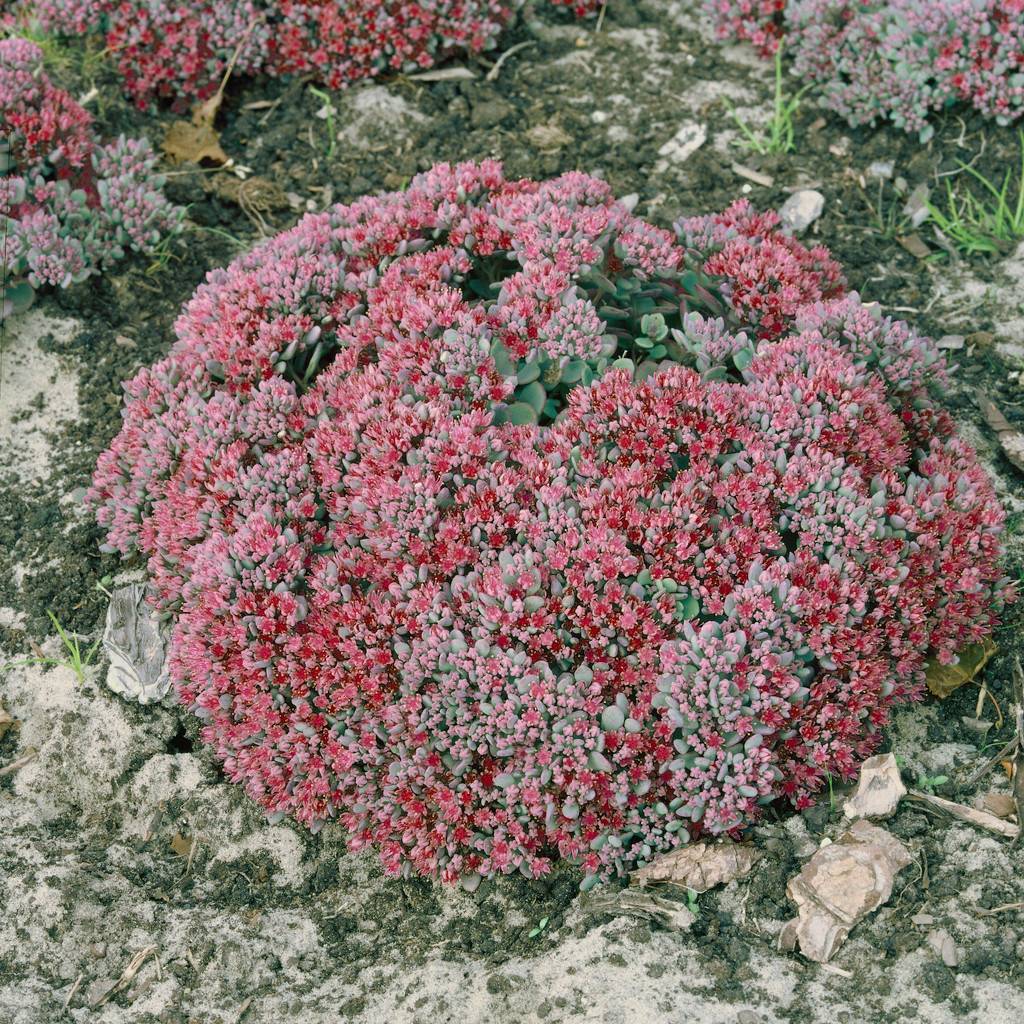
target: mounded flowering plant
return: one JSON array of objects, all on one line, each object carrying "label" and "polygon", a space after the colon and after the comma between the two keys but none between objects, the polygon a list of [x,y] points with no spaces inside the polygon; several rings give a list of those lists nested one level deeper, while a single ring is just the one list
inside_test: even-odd
[{"label": "mounded flowering plant", "polygon": [[156,158],[146,140],[120,138],[105,145],[97,139],[89,113],[49,80],[42,67],[42,52],[34,43],[17,37],[0,40],[0,262],[4,283],[0,320],[25,308],[41,286],[67,287],[123,258],[128,250],[147,253],[180,224],[182,211],[169,203],[161,192],[164,179],[155,172]]},{"label": "mounded flowering plant", "polygon": [[171,355],[127,384],[123,430],[100,459],[89,498],[114,550],[147,558],[158,608],[173,621],[172,670],[180,702],[202,720],[202,734],[234,779],[275,818],[290,814],[314,830],[335,818],[356,848],[377,847],[386,869],[475,884],[496,872],[543,876],[559,857],[583,866],[586,886],[704,834],[737,833],[780,798],[804,807],[829,774],[848,778],[876,745],[892,705],[920,695],[926,656],[948,661],[990,632],[1012,589],[997,565],[1002,515],[984,471],[929,393],[946,372],[933,343],[862,305],[824,249],[808,250],[742,201],[718,216],[686,220],[671,234],[640,219],[599,180],[575,172],[547,182],[505,180],[497,163],[437,165],[407,188],[316,214],[209,277],[181,314]]},{"label": "mounded flowering plant", "polygon": [[[456,53],[476,53],[491,47],[523,0],[173,0],[0,0],[0,11],[35,22],[44,30],[73,35],[99,30],[123,77],[126,90],[142,107],[156,99],[169,99],[182,108],[212,95],[230,64],[237,75],[309,75],[334,88],[383,73],[424,69]],[[550,0],[555,5],[573,8],[579,15],[594,14],[600,5],[596,0]]]}]

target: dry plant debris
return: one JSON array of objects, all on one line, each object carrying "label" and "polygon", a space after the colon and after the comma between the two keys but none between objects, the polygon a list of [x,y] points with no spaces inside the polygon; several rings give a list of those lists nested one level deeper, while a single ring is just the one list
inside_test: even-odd
[{"label": "dry plant debris", "polygon": [[172,162],[178,163],[191,162],[197,164],[205,164],[225,165],[230,160],[220,144],[219,135],[211,124],[177,120],[170,125],[162,143],[162,149]]},{"label": "dry plant debris", "polygon": [[161,623],[146,599],[147,586],[142,583],[133,583],[115,589],[110,596],[102,645],[111,663],[107,676],[108,687],[123,698],[144,704],[160,701],[171,686],[167,660],[168,630]]},{"label": "dry plant debris", "polygon": [[669,929],[680,931],[689,929],[697,918],[684,903],[659,896],[642,889],[627,888],[610,895],[601,894],[590,898],[583,908],[588,915],[604,914],[614,916],[622,915],[640,918]]},{"label": "dry plant debris", "polygon": [[1011,821],[1016,818],[1016,803],[1012,794],[999,792],[988,792],[981,797],[978,809],[994,815],[999,818]]},{"label": "dry plant debris", "polygon": [[857,821],[835,841],[820,848],[787,886],[787,894],[798,907],[798,916],[786,923],[779,937],[780,950],[793,950],[798,945],[807,958],[823,964],[830,960],[855,925],[889,899],[896,874],[914,860],[902,842],[883,829],[864,821]]},{"label": "dry plant debris", "polygon": [[989,427],[996,433],[1001,449],[1008,460],[1019,470],[1024,471],[1024,433],[1012,426],[1001,411],[989,397],[979,390],[976,394],[977,403]]},{"label": "dry plant debris", "polygon": [[913,798],[943,811],[957,819],[1003,836],[1015,841],[1019,834],[1019,828],[991,813],[927,793],[911,790],[909,795]]},{"label": "dry plant debris", "polygon": [[673,885],[699,894],[746,875],[763,854],[751,845],[722,841],[718,842],[703,842],[683,846],[662,856],[635,872],[630,883],[642,887],[654,884]]}]

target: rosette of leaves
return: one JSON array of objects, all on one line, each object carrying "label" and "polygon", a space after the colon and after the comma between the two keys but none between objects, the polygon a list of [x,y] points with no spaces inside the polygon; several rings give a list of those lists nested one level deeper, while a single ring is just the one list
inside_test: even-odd
[{"label": "rosette of leaves", "polygon": [[[512,400],[496,414],[497,421],[521,425],[554,422],[564,410],[569,392],[578,385],[588,387],[610,369],[627,370],[635,380],[642,380],[675,363],[692,364],[690,352],[682,341],[682,328],[689,313],[698,311],[709,316],[721,316],[726,310],[714,280],[699,269],[700,261],[692,258],[680,272],[663,272],[649,282],[626,276],[614,281],[595,270],[581,280],[581,290],[589,297],[608,326],[597,358],[552,360],[540,352],[527,362],[517,364],[500,341],[493,343],[491,349],[498,371],[515,382]],[[754,355],[752,346],[749,355],[737,369],[745,369]]]}]

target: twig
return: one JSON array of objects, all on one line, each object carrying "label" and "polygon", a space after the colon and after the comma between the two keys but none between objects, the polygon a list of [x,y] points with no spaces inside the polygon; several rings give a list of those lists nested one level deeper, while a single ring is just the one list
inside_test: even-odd
[{"label": "twig", "polygon": [[1020,831],[1019,827],[1003,820],[990,813],[972,808],[934,795],[912,790],[908,794],[911,798],[922,802],[947,813],[954,818],[995,833],[1012,840],[1016,840]]},{"label": "twig", "polygon": [[501,55],[485,76],[485,81],[492,82],[497,79],[498,75],[503,64],[512,54],[525,49],[534,47],[538,44],[533,41],[524,41],[510,48],[501,54]]},{"label": "twig", "polygon": [[0,770],[0,778],[15,772],[25,765],[32,761],[36,757],[38,752],[34,749],[29,749],[25,754],[4,766]]},{"label": "twig", "polygon": [[222,79],[215,93],[207,100],[199,106],[193,116],[193,122],[197,124],[207,123],[211,125],[222,102],[225,88],[233,72],[242,48],[248,41],[256,25],[265,19],[261,15],[252,19],[242,35],[230,58]]},{"label": "twig", "polygon": [[980,916],[992,916],[1000,913],[1013,910],[1024,910],[1024,902],[1016,902],[1002,905],[991,909],[979,908],[975,908],[975,912]]},{"label": "twig", "polygon": [[62,1006],[62,1012],[67,1010],[74,996],[78,990],[84,977],[84,974],[80,973],[71,988]]},{"label": "twig", "polygon": [[984,155],[987,143],[986,137],[982,135],[981,147],[978,153],[967,163],[961,163],[960,167],[954,170],[943,172],[935,172],[933,177],[937,180],[941,178],[955,176],[959,175],[971,167]]},{"label": "twig", "polygon": [[819,966],[821,969],[848,979],[850,979],[854,977],[853,973],[847,970],[830,963],[820,963]]},{"label": "twig", "polygon": [[1015,667],[1013,679],[1015,700],[1014,713],[1016,740],[1016,747],[1012,764],[1011,791],[1014,799],[1017,819],[1019,825],[1017,838],[1013,841],[1015,845],[1024,827],[1024,670],[1018,656],[1015,660]]},{"label": "twig", "polygon": [[[118,980],[96,1003],[93,1008],[97,1009],[104,1004],[117,993],[126,989],[149,957],[155,955],[158,949],[155,944],[144,948],[135,954],[129,962]],[[160,972],[159,959],[157,962],[157,973],[159,978]]]},{"label": "twig", "polygon": [[595,34],[599,34],[602,30],[604,20],[607,8],[607,0],[604,0],[601,7],[595,29]]},{"label": "twig", "polygon": [[1002,748],[992,757],[987,760],[984,765],[973,773],[963,784],[958,787],[961,790],[969,789],[988,773],[997,763],[1004,759],[1015,750],[1017,743],[1016,737]]}]

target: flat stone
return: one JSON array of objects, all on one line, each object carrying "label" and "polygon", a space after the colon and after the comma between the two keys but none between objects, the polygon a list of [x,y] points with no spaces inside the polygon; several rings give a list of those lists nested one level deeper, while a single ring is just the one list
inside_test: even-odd
[{"label": "flat stone", "polygon": [[682,125],[672,137],[658,149],[658,155],[662,157],[657,166],[663,170],[673,165],[684,162],[703,145],[707,138],[706,125],[694,122],[689,122]]},{"label": "flat stone", "polygon": [[827,962],[846,939],[851,929],[862,919],[890,899],[895,875],[913,859],[902,842],[885,830],[861,820],[856,822],[834,842],[822,847],[787,885],[787,895],[798,906],[798,916],[785,924],[779,936],[779,948],[792,951],[798,944],[804,956],[817,962]]},{"label": "flat stone", "polygon": [[784,226],[796,233],[804,231],[815,221],[820,217],[824,209],[825,199],[821,193],[813,189],[806,189],[795,192],[788,198],[779,211],[779,215]]},{"label": "flat stone", "polygon": [[844,805],[844,814],[849,819],[864,818],[882,819],[891,816],[896,810],[900,801],[907,791],[900,774],[899,766],[891,753],[869,757],[862,765],[856,792]]},{"label": "flat stone", "polygon": [[945,929],[938,929],[928,933],[927,940],[930,947],[940,956],[947,967],[954,968],[961,963],[961,954],[951,935]]},{"label": "flat stone", "polygon": [[514,109],[511,104],[500,98],[493,98],[473,105],[471,115],[471,123],[474,127],[485,128],[493,127],[499,124],[511,115]]}]

